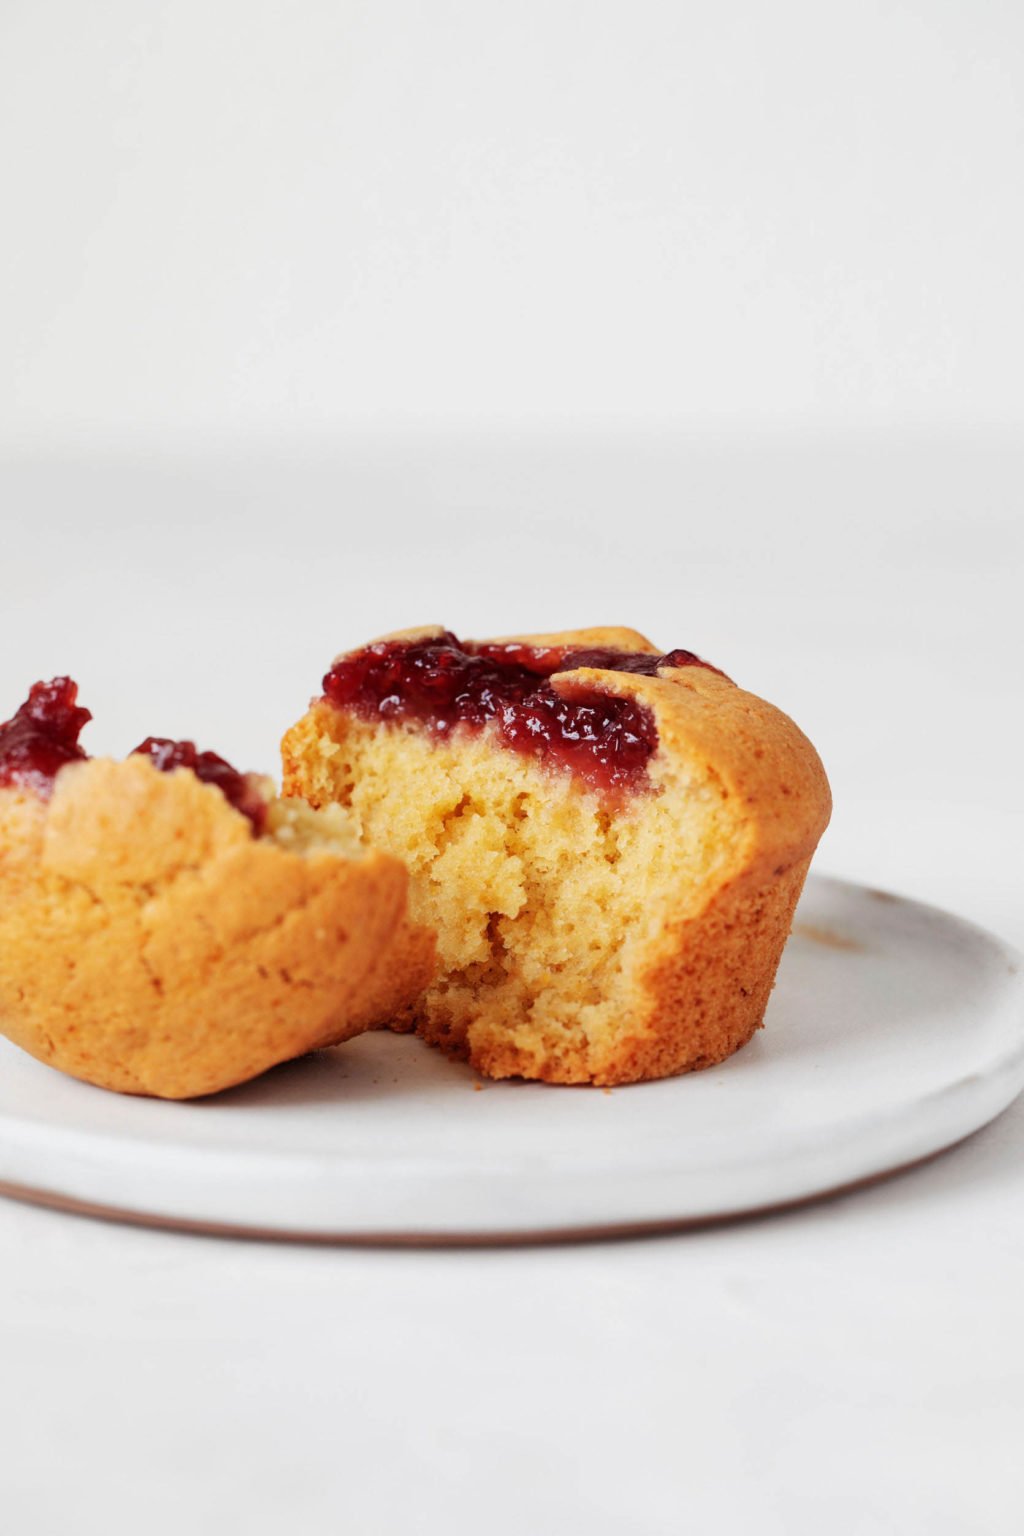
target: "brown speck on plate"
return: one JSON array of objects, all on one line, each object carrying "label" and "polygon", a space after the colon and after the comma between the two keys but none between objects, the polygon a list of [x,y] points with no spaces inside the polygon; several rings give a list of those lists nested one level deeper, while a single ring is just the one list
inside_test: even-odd
[{"label": "brown speck on plate", "polygon": [[793,933],[810,941],[831,949],[852,952],[865,952],[866,947],[861,943],[831,929],[808,923],[799,922],[794,925]]}]

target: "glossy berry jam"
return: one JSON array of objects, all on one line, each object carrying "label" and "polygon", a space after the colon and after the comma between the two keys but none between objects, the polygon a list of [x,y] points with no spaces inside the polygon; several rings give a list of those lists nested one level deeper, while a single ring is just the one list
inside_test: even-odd
[{"label": "glossy berry jam", "polygon": [[200,781],[218,788],[230,804],[249,819],[257,831],[261,829],[265,816],[266,806],[250,775],[242,774],[217,754],[207,751],[199,752],[192,741],[149,737],[134,749],[133,755],[146,756],[160,772],[170,772],[178,768],[190,769]]},{"label": "glossy berry jam", "polygon": [[27,700],[10,720],[0,726],[0,785],[24,787],[41,798],[49,798],[57,772],[69,762],[86,759],[87,755],[78,743],[78,737],[91,716],[88,710],[77,706],[77,685],[68,677],[59,677],[47,682],[38,682],[32,686]]},{"label": "glossy berry jam", "polygon": [[657,731],[651,712],[637,702],[567,677],[555,688],[549,680],[554,674],[585,667],[654,677],[661,667],[707,666],[690,651],[676,650],[663,656],[601,648],[534,647],[517,642],[476,645],[462,642],[449,632],[419,640],[381,642],[340,659],[323,680],[326,700],[366,718],[418,722],[439,736],[447,736],[456,726],[493,727],[503,745],[558,768],[570,769],[595,788],[607,791],[644,787],[649,759],[657,747]]},{"label": "glossy berry jam", "polygon": [[[77,706],[78,687],[70,678],[62,677],[32,685],[28,698],[11,719],[0,725],[0,786],[23,786],[41,799],[49,799],[57,773],[69,762],[88,760],[88,755],[78,742],[79,733],[92,717],[89,710]],[[192,742],[178,742],[150,737],[135,752],[147,756],[160,771],[168,772],[177,767],[190,768],[201,781],[215,785],[233,807],[249,818],[256,830],[261,829],[266,809],[252,776],[241,774],[214,752],[198,752]]]}]

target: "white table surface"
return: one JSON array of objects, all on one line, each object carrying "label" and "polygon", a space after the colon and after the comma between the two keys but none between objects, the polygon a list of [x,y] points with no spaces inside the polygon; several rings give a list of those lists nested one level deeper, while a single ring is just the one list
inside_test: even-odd
[{"label": "white table surface", "polygon": [[[654,1240],[496,1251],[384,1251],[259,1245],[137,1230],[0,1202],[0,1473],[4,1530],[16,1533],[338,1532],[639,1533],[1004,1533],[1021,1529],[1024,1410],[1024,1102],[956,1151],[874,1189],[777,1218]],[[5,592],[0,618],[0,714],[12,709],[34,677],[73,670],[95,715],[92,750],[125,751],[146,733],[191,734],[246,766],[273,766],[275,736],[303,707],[332,651],[397,625],[440,619],[470,635],[610,621],[637,624],[664,646],[692,646],[791,711],[821,748],[838,803],[817,867],[947,905],[1024,946],[1021,720],[1022,442],[992,434],[843,440],[638,437],[309,443],[85,459],[45,453],[0,464],[0,526]]]}]

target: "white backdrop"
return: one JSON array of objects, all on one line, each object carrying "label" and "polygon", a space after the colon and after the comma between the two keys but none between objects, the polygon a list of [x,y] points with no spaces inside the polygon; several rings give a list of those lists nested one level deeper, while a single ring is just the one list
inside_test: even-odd
[{"label": "white backdrop", "polygon": [[142,7],[130,0],[7,0],[0,13],[0,434],[17,442],[57,436],[121,442],[125,436],[326,430],[383,422],[789,421],[1021,422],[1024,240],[1024,11],[1012,0],[722,1],[418,0],[217,0]]},{"label": "white backdrop", "polygon": [[[698,651],[793,714],[823,752],[837,802],[817,867],[950,906],[1024,946],[1021,679],[1024,572],[1024,10],[1012,0],[540,3],[248,3],[4,0],[0,24],[0,719],[36,677],[69,670],[81,681],[92,750],[122,753],[147,734],[191,735],[246,767],[274,768],[276,745],[336,650],[396,626],[440,620],[469,635],[616,622]],[[490,1254],[313,1252],[121,1230],[0,1202],[0,1500],[19,1536],[123,1536],[219,1532],[458,1536],[672,1536],[687,1528],[728,1536],[1014,1536],[1022,1527],[1024,1104],[963,1148],[871,1192],[774,1220],[649,1243]]]}]

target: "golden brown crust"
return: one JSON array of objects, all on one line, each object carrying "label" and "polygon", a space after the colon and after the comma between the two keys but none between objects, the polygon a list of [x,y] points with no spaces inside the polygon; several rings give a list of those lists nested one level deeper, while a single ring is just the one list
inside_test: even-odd
[{"label": "golden brown crust", "polygon": [[653,958],[639,985],[635,1004],[612,1051],[597,1063],[571,1051],[538,1064],[511,1040],[473,1050],[465,1034],[445,1027],[436,1016],[421,1015],[416,1032],[457,1059],[467,1059],[481,1073],[495,1079],[524,1076],[552,1083],[618,1086],[704,1069],[726,1059],[747,1042],[763,1024],[765,1011],[810,862],[807,858],[780,877],[760,886],[744,879],[716,892],[701,915],[666,928],[659,958]]},{"label": "golden brown crust", "polygon": [[399,861],[378,852],[353,861],[327,852],[293,853],[252,834],[249,822],[186,769],[165,775],[137,756],[119,763],[100,759],[62,769],[49,804],[12,790],[0,790],[0,1030],[40,1059],[102,1087],[174,1099],[207,1094],[248,1079],[276,1063],[347,1038],[415,995],[432,974],[433,938],[406,920],[407,873]]},{"label": "golden brown crust", "polygon": [[729,678],[704,667],[665,668],[656,678],[584,669],[560,675],[555,688],[583,684],[638,699],[654,712],[659,734],[659,756],[698,763],[718,779],[724,798],[731,802],[738,840],[742,840],[745,871],[757,866],[766,874],[813,852],[831,817],[831,792],[818,752],[790,718],[774,706],[736,686]]},{"label": "golden brown crust", "polygon": [[[745,808],[746,831],[755,837],[757,847],[750,852],[767,866],[813,852],[830,819],[832,802],[828,780],[815,748],[789,717],[770,703],[737,687],[729,677],[707,667],[664,668],[655,678],[586,667],[555,674],[554,687],[570,693],[575,684],[639,699],[655,713],[662,753],[699,757],[714,768],[727,792]],[[493,637],[481,643],[576,649],[607,648],[656,655],[660,649],[638,630],[619,626],[600,626],[576,630]],[[413,640],[444,633],[442,626],[428,625],[383,635],[382,640]]]},{"label": "golden brown crust", "polygon": [[[614,1058],[591,1075],[596,1084],[611,1084],[658,1078],[715,1064],[731,1055],[760,1028],[813,852],[831,817],[831,791],[816,749],[790,718],[768,702],[743,690],[718,671],[693,666],[663,669],[655,678],[585,668],[558,675],[555,689],[591,686],[635,698],[652,710],[658,727],[659,755],[695,762],[716,777],[733,811],[732,859],[722,867],[718,880],[707,887],[702,911],[675,922],[667,913],[664,929],[652,945],[632,1028],[624,1034]],[[530,638],[529,644],[589,647],[606,646],[657,654],[658,648],[633,630],[593,629]]]},{"label": "golden brown crust", "polygon": [[[442,991],[428,993],[417,1010],[418,1033],[494,1077],[521,1075],[549,1081],[612,1084],[660,1077],[713,1064],[732,1053],[759,1028],[810,860],[829,818],[832,797],[815,748],[785,714],[710,669],[695,666],[663,669],[655,678],[591,668],[556,674],[551,684],[561,692],[598,689],[638,699],[654,713],[660,744],[649,768],[656,788],[685,780],[714,788],[719,842],[709,853],[706,873],[697,889],[678,890],[654,924],[611,1046],[586,1041],[539,1049],[529,1030],[484,1030],[446,1005]],[[344,738],[343,718],[328,704],[318,701],[283,741],[285,792],[323,799],[312,769],[320,742]],[[611,647],[654,654],[659,649],[635,630],[605,627],[557,633],[501,637],[503,641],[567,648]],[[442,631],[431,626],[386,637],[412,639]]]},{"label": "golden brown crust", "polygon": [[[470,643],[489,644],[522,644],[539,647],[571,646],[577,648],[594,648],[603,647],[650,654],[657,654],[657,648],[638,631],[626,627],[605,626],[556,633],[504,635]],[[442,625],[430,624],[391,632],[378,637],[368,644],[381,644],[393,641],[405,641],[409,642],[438,637],[446,633]],[[340,660],[354,652],[344,652],[334,659]]]},{"label": "golden brown crust", "polygon": [[540,648],[551,647],[555,648],[566,647],[577,649],[605,648],[644,654],[658,654],[658,648],[637,630],[619,626],[599,626],[562,632],[526,634],[496,637],[480,643],[491,644],[523,644]]}]

